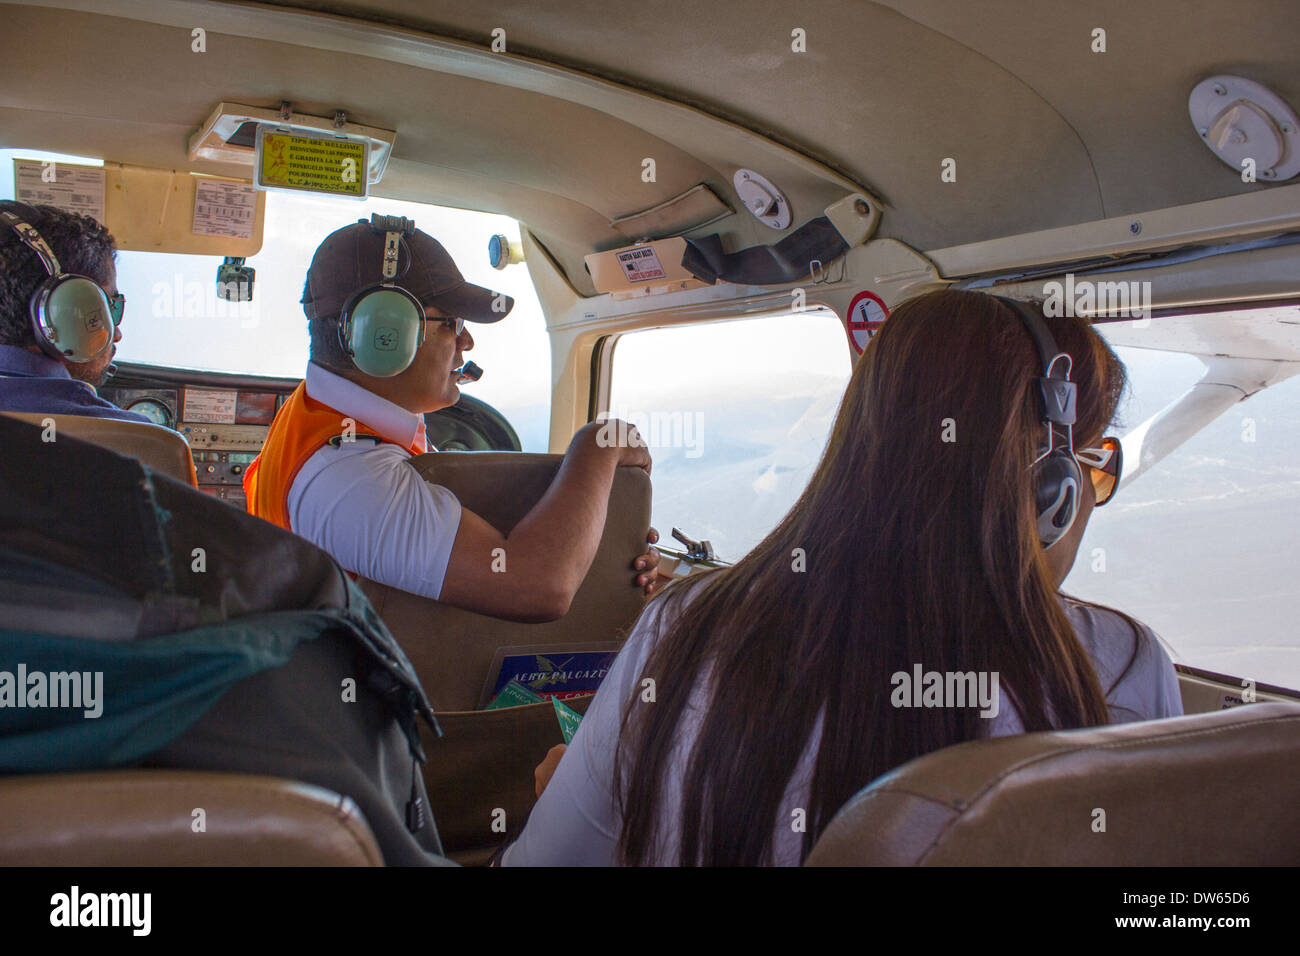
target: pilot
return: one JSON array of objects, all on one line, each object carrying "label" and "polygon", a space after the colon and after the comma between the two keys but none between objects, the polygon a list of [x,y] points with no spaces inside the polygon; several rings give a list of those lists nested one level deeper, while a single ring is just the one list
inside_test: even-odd
[{"label": "pilot", "polygon": [[[474,341],[466,324],[499,322],[513,307],[512,299],[466,282],[444,246],[403,218],[376,216],[334,231],[318,246],[309,268],[302,300],[309,323],[310,359],[304,380],[278,411],[261,453],[246,472],[244,484],[250,512],[313,541],[348,570],[385,584],[469,610],[519,621],[550,621],[563,615],[590,567],[603,531],[610,488],[618,465],[651,468],[649,453],[633,429],[619,446],[598,440],[599,423],[578,430],[547,493],[507,536],[462,505],[450,490],[425,481],[407,462],[428,450],[423,416],[458,401],[460,370]],[[628,583],[652,593],[658,582],[658,553],[652,546],[631,563],[637,573]],[[647,540],[655,544],[659,535],[650,528]]]},{"label": "pilot", "polygon": [[105,378],[120,340],[124,298],[116,289],[115,242],[105,228],[94,219],[50,206],[0,201],[0,411],[79,415],[149,423],[145,417],[122,409],[100,397],[95,390]]}]

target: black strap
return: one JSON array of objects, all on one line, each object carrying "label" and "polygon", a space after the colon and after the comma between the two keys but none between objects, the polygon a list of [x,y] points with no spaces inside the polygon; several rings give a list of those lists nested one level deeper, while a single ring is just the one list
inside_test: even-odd
[{"label": "black strap", "polygon": [[719,279],[735,284],[752,285],[770,285],[783,284],[809,276],[813,260],[827,264],[847,252],[849,246],[827,217],[821,216],[811,220],[774,245],[755,246],[728,254],[723,252],[720,235],[715,234],[695,240],[686,240],[687,247],[680,263],[697,278],[712,285]]},{"label": "black strap", "polygon": [[1064,365],[1054,361],[1061,351],[1045,322],[1030,306],[1018,300],[999,295],[994,297],[1010,307],[1034,340],[1043,368],[1042,376],[1037,378],[1044,420],[1052,424],[1073,425],[1076,419],[1077,385],[1071,381]]}]

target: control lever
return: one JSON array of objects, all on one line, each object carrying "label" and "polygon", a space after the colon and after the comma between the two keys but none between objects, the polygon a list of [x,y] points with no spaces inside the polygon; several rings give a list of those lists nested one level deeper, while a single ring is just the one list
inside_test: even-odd
[{"label": "control lever", "polygon": [[696,541],[686,536],[674,526],[671,533],[673,538],[680,542],[686,549],[688,557],[695,561],[716,561],[716,556],[710,542],[706,540],[702,541]]},{"label": "control lever", "polygon": [[468,382],[475,382],[479,380],[483,373],[483,369],[472,361],[468,361],[455,371],[459,372],[456,384],[460,384]]}]

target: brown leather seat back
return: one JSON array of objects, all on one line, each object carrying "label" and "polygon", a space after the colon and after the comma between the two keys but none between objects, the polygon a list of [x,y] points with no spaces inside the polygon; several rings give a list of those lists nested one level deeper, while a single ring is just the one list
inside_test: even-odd
[{"label": "brown leather seat back", "polygon": [[[605,530],[591,568],[565,616],[558,621],[538,624],[515,623],[455,608],[410,593],[362,579],[363,589],[407,654],[437,711],[475,710],[497,648],[524,645],[569,645],[613,640],[623,635],[644,607],[644,596],[634,584],[633,559],[644,551],[650,516],[650,480],[642,469],[627,467],[618,469],[611,492]],[[449,488],[467,508],[507,534],[544,494],[558,470],[563,456],[497,452],[444,452],[419,456],[412,463],[427,480]]]},{"label": "brown leather seat back", "polygon": [[[517,836],[534,801],[533,769],[562,737],[550,703],[488,711],[476,710],[497,648],[544,645],[557,648],[622,640],[644,606],[643,594],[634,584],[633,559],[644,552],[650,517],[651,481],[642,469],[619,468],[611,490],[605,530],[591,568],[563,619],[543,624],[514,623],[461,610],[363,579],[363,589],[407,654],[435,708],[444,736],[436,740],[422,731],[429,759],[423,772],[431,806],[447,855],[463,863],[481,862],[506,839]],[[446,452],[421,456],[412,462],[427,480],[447,487],[470,509],[504,533],[512,529],[544,494],[558,470],[562,456],[496,452]],[[569,702],[581,712],[590,699]]]},{"label": "brown leather seat back", "polygon": [[154,424],[84,416],[18,412],[2,413],[45,428],[48,420],[52,420],[54,437],[65,434],[137,459],[149,467],[193,487],[197,486],[195,468],[189,446],[182,436],[171,429]]},{"label": "brown leather seat back", "polygon": [[0,866],[382,866],[379,849],[355,802],[325,789],[277,778],[205,772],[141,770],[0,777]]},{"label": "brown leather seat back", "polygon": [[871,784],[838,812],[808,857],[806,865],[1186,865],[1217,866],[1293,864],[1300,859],[1300,702],[1255,704],[1207,714],[1073,731],[1018,735],[964,743],[915,759]]}]

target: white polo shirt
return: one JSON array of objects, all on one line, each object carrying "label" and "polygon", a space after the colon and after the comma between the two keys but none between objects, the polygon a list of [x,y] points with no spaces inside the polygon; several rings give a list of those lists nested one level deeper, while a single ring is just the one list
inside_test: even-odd
[{"label": "white polo shirt", "polygon": [[376,581],[437,600],[461,518],[461,503],[447,488],[428,483],[408,464],[411,458],[406,446],[427,447],[423,418],[312,362],[306,372],[306,395],[368,426],[397,445],[357,435],[357,441],[324,446],[310,457],[297,474],[288,493],[287,507],[291,529],[329,553],[346,569]]}]

